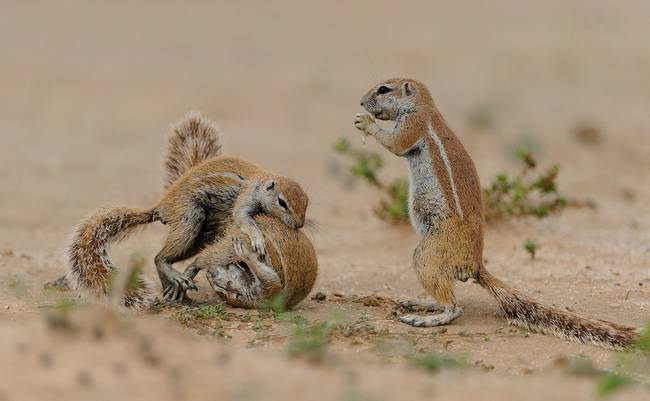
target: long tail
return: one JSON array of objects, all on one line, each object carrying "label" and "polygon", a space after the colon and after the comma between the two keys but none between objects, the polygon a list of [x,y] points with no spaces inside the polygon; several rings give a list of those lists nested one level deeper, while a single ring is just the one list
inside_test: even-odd
[{"label": "long tail", "polygon": [[[109,259],[108,251],[111,243],[124,239],[139,225],[150,223],[156,220],[156,214],[154,210],[142,210],[120,207],[97,212],[83,221],[75,230],[72,241],[68,251],[70,269],[68,273],[68,278],[73,287],[78,290],[91,293],[101,298],[107,298],[113,289],[112,285],[116,280],[116,268]],[[147,306],[155,300],[151,283],[147,282],[137,271],[133,275],[122,292],[124,306],[138,308]]]},{"label": "long tail", "polygon": [[221,135],[219,130],[214,123],[197,112],[190,112],[184,117],[174,126],[168,140],[168,145],[164,165],[164,171],[165,175],[163,184],[165,189],[171,185],[176,181],[188,170],[192,167],[208,159],[220,155],[222,150]]},{"label": "long tail", "polygon": [[486,269],[482,267],[477,278],[477,282],[491,293],[496,299],[510,324],[535,332],[546,334],[551,334],[564,339],[581,343],[591,343],[603,347],[613,349],[621,349],[629,347],[638,339],[639,333],[637,329],[605,321],[584,318],[576,314],[541,304],[537,301],[515,290],[490,274]]}]

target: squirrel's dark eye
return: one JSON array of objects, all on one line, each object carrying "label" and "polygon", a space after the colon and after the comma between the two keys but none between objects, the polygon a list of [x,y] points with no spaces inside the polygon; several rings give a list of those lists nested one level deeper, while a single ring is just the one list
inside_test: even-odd
[{"label": "squirrel's dark eye", "polygon": [[278,199],[278,203],[283,209],[288,210],[288,206],[286,202],[283,199],[279,198]]},{"label": "squirrel's dark eye", "polygon": [[383,94],[388,93],[392,91],[392,89],[385,86],[380,86],[377,91],[378,94]]}]

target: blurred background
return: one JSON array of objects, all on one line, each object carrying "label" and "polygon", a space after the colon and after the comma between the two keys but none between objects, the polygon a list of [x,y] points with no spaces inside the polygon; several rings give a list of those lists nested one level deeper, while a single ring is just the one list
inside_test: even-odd
[{"label": "blurred background", "polygon": [[[518,168],[514,150],[527,146],[543,165],[561,164],[559,187],[570,196],[594,200],[597,210],[575,210],[545,220],[527,219],[489,228],[485,248],[490,270],[538,297],[600,318],[641,326],[648,316],[650,240],[650,90],[649,3],[645,1],[375,1],[337,2],[279,1],[168,1],[108,2],[0,1],[0,275],[4,288],[0,300],[0,330],[4,331],[5,356],[15,365],[29,370],[43,362],[38,350],[23,355],[14,350],[41,322],[42,305],[49,303],[41,285],[65,272],[64,250],[71,227],[97,207],[116,205],[152,206],[161,196],[161,159],[169,126],[190,110],[200,110],[222,128],[227,151],[299,180],[311,197],[309,214],[321,227],[313,234],[321,269],[315,292],[350,294],[379,294],[394,298],[424,296],[409,265],[417,238],[407,229],[374,218],[374,192],[365,186],[349,189],[333,174],[344,164],[331,147],[341,135],[362,146],[352,121],[361,97],[376,82],[394,76],[414,77],[428,84],[436,104],[473,156],[484,184],[500,171]],[[472,395],[484,388],[501,397],[516,393],[520,399],[539,399],[528,390],[533,387],[580,399],[592,397],[592,383],[559,377],[551,369],[557,356],[586,354],[603,366],[609,366],[610,353],[587,346],[571,345],[549,337],[502,338],[493,345],[479,339],[416,339],[412,342],[441,350],[446,341],[455,341],[451,348],[496,366],[496,372],[448,377],[412,376],[398,366],[391,369],[395,382],[385,379],[374,358],[357,366],[363,390],[349,392],[340,367],[305,371],[280,356],[284,341],[273,341],[263,368],[245,349],[252,330],[231,327],[232,340],[217,352],[237,352],[232,373],[214,360],[195,362],[206,377],[234,377],[228,394],[178,373],[179,393],[145,388],[170,381],[168,374],[134,367],[127,385],[107,373],[87,385],[77,366],[104,366],[90,339],[83,352],[69,345],[56,373],[41,366],[44,379],[25,378],[27,370],[13,370],[13,385],[0,384],[0,400],[31,399],[52,394],[72,396],[132,394],[135,398],[263,399],[288,392],[314,390],[306,384],[298,390],[292,383],[333,383],[322,399],[393,399],[410,387],[408,398],[451,391],[450,399]],[[458,289],[466,314],[450,332],[491,333],[504,326],[486,293],[467,284]],[[114,260],[124,264],[135,251],[145,257],[148,275],[154,276],[152,261],[166,230],[155,225],[115,249]],[[181,349],[212,352],[211,345],[190,343],[184,330],[161,342],[175,348],[167,361],[190,364]],[[387,162],[382,174],[390,178],[407,175],[406,165],[370,141],[364,149],[381,153]],[[264,382],[285,368],[289,375],[260,395],[240,394],[232,386]],[[375,345],[369,339],[362,351],[344,340],[334,346],[345,361]],[[320,318],[335,307],[307,299],[304,314]],[[541,244],[534,264],[520,247],[529,236]],[[373,314],[388,330],[409,332],[380,310]],[[150,316],[139,330],[149,333],[167,320]],[[343,306],[356,317],[369,313],[361,306]],[[43,334],[42,348],[54,348],[49,335]],[[257,376],[247,377],[247,368],[254,365]],[[114,339],[116,349],[123,349],[124,339]],[[203,280],[205,300],[213,300]],[[446,388],[452,380],[468,384]]]}]

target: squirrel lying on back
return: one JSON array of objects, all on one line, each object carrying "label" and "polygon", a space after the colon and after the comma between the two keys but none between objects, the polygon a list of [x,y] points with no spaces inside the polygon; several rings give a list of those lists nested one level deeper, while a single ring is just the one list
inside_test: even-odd
[{"label": "squirrel lying on back", "polygon": [[312,243],[302,230],[291,228],[270,216],[259,214],[254,217],[265,238],[267,252],[264,256],[253,250],[246,236],[236,225],[232,225],[224,237],[204,249],[184,273],[188,277],[193,278],[200,270],[207,269],[206,275],[209,283],[220,298],[233,307],[256,308],[265,306],[277,296],[284,307],[289,308],[301,301],[309,294],[315,282],[317,273],[317,257]]},{"label": "squirrel lying on back", "polygon": [[[543,305],[513,289],[490,274],[483,265],[483,208],[479,180],[473,161],[436,107],[426,86],[417,80],[398,78],[385,81],[371,88],[361,99],[361,104],[370,114],[356,114],[355,127],[373,137],[393,154],[407,158],[410,169],[409,215],[413,228],[422,238],[413,255],[413,265],[421,284],[436,302],[430,303],[406,302],[403,306],[439,312],[425,317],[411,315],[403,316],[400,321],[415,326],[434,326],[447,324],[462,315],[463,309],[457,305],[453,286],[454,280],[474,279],[494,296],[511,324],[536,332],[553,334],[566,339],[613,348],[621,348],[631,345],[639,335],[636,329],[604,321],[587,319],[570,312]],[[394,130],[382,129],[374,119],[395,121]]]},{"label": "squirrel lying on back", "polygon": [[[155,263],[162,286],[164,299],[171,301],[183,300],[188,290],[197,288],[191,277],[175,270],[171,264],[196,255],[208,245],[222,238],[232,224],[251,242],[252,250],[262,257],[266,254],[263,232],[254,217],[262,213],[274,218],[274,224],[280,224],[296,231],[304,225],[308,196],[294,180],[264,171],[251,163],[233,156],[221,156],[220,133],[210,121],[191,113],[178,124],[170,137],[168,154],[165,164],[166,175],[164,185],[166,192],[158,204],[151,209],[137,209],[122,207],[99,211],[83,221],[77,228],[68,251],[70,266],[68,278],[76,289],[85,290],[100,296],[108,295],[112,275],[115,269],[108,255],[109,243],[123,239],[137,226],[159,221],[169,226],[169,233],[161,251],[155,256]],[[140,307],[149,305],[155,298],[150,284],[138,276],[137,283],[125,292],[123,302],[125,306]]]}]

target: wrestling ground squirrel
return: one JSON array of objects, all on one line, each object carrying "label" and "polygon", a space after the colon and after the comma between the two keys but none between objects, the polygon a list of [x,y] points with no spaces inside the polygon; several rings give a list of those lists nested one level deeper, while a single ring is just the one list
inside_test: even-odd
[{"label": "wrestling ground squirrel", "polygon": [[193,279],[200,270],[207,269],[206,275],[210,284],[219,297],[228,304],[235,307],[256,308],[267,306],[275,296],[279,296],[285,307],[292,307],[306,297],[313,287],[317,274],[317,257],[310,239],[299,229],[291,228],[274,218],[260,213],[255,219],[266,240],[267,254],[261,255],[252,249],[246,237],[236,225],[232,225],[224,237],[217,242],[206,247],[186,270],[184,274]]},{"label": "wrestling ground squirrel", "polygon": [[[249,236],[255,250],[263,255],[265,251],[263,236],[253,216],[263,213],[273,216],[292,228],[299,228],[304,225],[308,196],[294,180],[266,172],[249,162],[232,156],[221,156],[220,134],[211,122],[191,112],[175,127],[169,140],[169,147],[165,166],[166,174],[164,183],[165,193],[160,202],[152,209],[137,209],[122,207],[99,211],[83,221],[76,229],[68,253],[70,268],[68,277],[75,288],[103,296],[108,294],[111,277],[115,269],[108,255],[110,243],[124,238],[137,226],[157,221],[169,226],[169,233],[162,249],[155,258],[155,263],[162,286],[164,299],[176,301],[184,298],[187,290],[197,288],[193,281],[173,268],[172,264],[196,255],[205,246],[219,239],[233,222],[241,231]],[[133,307],[145,306],[154,300],[151,285],[140,277],[136,286],[124,295],[123,305]]]},{"label": "wrestling ground squirrel", "polygon": [[[421,284],[436,302],[420,305],[416,302],[405,302],[406,307],[418,306],[430,312],[435,311],[440,313],[424,317],[409,315],[401,317],[402,322],[416,326],[434,326],[447,324],[462,315],[463,309],[457,305],[453,287],[454,280],[474,279],[495,297],[506,318],[511,324],[536,332],[551,334],[570,340],[613,348],[622,348],[634,343],[639,330],[604,321],[587,319],[570,312],[543,305],[513,289],[490,274],[483,265],[483,209],[479,179],[473,162],[458,138],[448,126],[434,104],[429,91],[420,81],[398,78],[385,81],[375,86],[362,97],[361,104],[370,114],[356,114],[355,127],[373,137],[395,155],[407,158],[410,170],[409,214],[413,229],[423,237],[414,252],[413,265]],[[374,118],[396,122],[393,130],[382,129]]]}]

